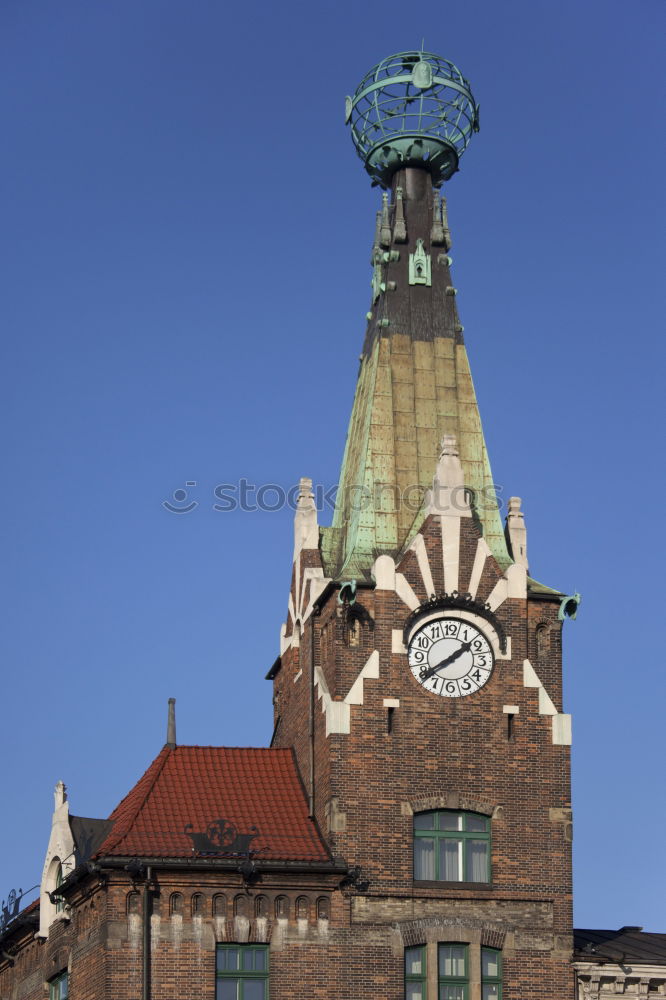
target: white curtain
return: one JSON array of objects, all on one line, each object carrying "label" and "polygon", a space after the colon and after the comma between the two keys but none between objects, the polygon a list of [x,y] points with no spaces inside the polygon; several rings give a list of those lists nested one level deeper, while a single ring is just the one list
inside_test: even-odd
[{"label": "white curtain", "polygon": [[473,882],[488,882],[488,845],[486,841],[482,841],[473,840],[467,842],[467,880]]},{"label": "white curtain", "polygon": [[434,840],[429,838],[416,837],[414,841],[414,878],[422,880],[435,880],[435,863]]}]

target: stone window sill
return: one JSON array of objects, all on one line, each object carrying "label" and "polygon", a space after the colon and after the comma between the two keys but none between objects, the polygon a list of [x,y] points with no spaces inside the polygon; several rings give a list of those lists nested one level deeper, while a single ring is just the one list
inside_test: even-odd
[{"label": "stone window sill", "polygon": [[414,880],[413,885],[417,888],[443,889],[450,890],[479,891],[484,892],[493,891],[493,883],[451,881],[425,880]]}]

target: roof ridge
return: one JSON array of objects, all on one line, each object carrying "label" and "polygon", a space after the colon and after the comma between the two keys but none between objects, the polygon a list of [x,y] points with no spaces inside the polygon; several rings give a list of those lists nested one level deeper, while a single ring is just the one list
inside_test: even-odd
[{"label": "roof ridge", "polygon": [[281,747],[251,746],[236,746],[222,745],[200,744],[179,744],[171,751],[174,752],[185,749],[201,749],[224,750],[252,750],[270,752],[289,752],[289,748]]},{"label": "roof ridge", "polygon": [[97,855],[116,847],[131,828],[139,814],[145,805],[157,782],[172,751],[169,747],[165,746],[139,779],[112,812],[109,818],[121,808],[144,779],[148,779],[150,772],[154,767],[155,773],[146,782],[147,788],[137,805],[119,826],[118,830],[111,830],[109,835],[100,846]]}]

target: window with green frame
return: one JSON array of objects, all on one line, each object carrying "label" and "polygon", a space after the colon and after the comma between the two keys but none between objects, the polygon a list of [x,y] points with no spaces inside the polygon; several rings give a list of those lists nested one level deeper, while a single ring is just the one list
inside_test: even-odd
[{"label": "window with green frame", "polygon": [[426,1000],[426,946],[421,946],[405,948],[405,1000]]},{"label": "window with green frame", "polygon": [[216,957],[216,989],[215,1000],[268,1000],[269,972],[269,950],[267,945],[224,944],[217,946]]},{"label": "window with green frame", "polygon": [[468,1000],[469,994],[469,979],[468,946],[464,944],[438,944],[438,1000]]},{"label": "window with green frame", "polygon": [[413,822],[414,842],[414,880],[430,881],[490,883],[490,817],[473,812],[446,810],[437,810],[414,814]]},{"label": "window with green frame", "polygon": [[502,959],[501,952],[496,949],[483,947],[481,953],[482,993],[482,1000],[502,1000]]},{"label": "window with green frame", "polygon": [[68,988],[68,972],[64,971],[49,982],[49,1000],[67,1000],[69,995]]}]

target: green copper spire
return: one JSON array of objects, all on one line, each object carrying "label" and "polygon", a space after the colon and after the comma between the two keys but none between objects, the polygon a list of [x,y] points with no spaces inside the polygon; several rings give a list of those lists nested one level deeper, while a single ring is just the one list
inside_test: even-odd
[{"label": "green copper spire", "polygon": [[455,437],[473,513],[495,558],[504,570],[512,561],[507,548],[456,303],[448,252],[451,246],[445,200],[436,188],[457,169],[459,158],[478,126],[478,109],[467,82],[453,64],[429,53],[409,52],[390,57],[369,72],[346,105],[353,141],[374,181],[392,192],[382,197],[371,255],[372,275],[371,305],[332,526],[321,530],[321,550],[326,575],[337,578],[368,578],[378,554],[397,555],[409,545],[425,518],[425,493],[431,488],[443,437]]}]

